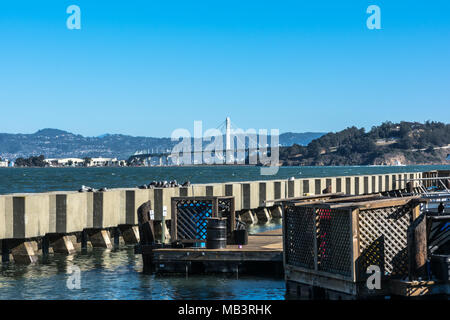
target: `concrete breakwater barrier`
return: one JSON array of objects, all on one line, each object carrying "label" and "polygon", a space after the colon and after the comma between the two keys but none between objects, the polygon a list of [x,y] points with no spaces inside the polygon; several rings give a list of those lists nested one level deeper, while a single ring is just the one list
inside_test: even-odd
[{"label": "concrete breakwater barrier", "polygon": [[0,242],[3,262],[11,261],[29,263],[36,261],[39,254],[56,253],[71,253],[82,248],[94,247],[109,248],[118,243],[134,244],[139,241],[137,210],[142,204],[150,200],[153,208],[156,233],[164,233],[165,242],[170,242],[171,198],[187,196],[234,196],[237,216],[246,223],[264,223],[274,218],[281,218],[281,209],[273,200],[327,193],[344,193],[350,195],[359,195],[382,192],[388,192],[406,189],[406,179],[420,179],[424,173],[420,172],[406,173],[310,178],[282,180],[270,180],[201,184],[195,184],[185,187],[144,189],[132,188],[112,189],[102,192],[82,192],[70,191],[0,195]]}]

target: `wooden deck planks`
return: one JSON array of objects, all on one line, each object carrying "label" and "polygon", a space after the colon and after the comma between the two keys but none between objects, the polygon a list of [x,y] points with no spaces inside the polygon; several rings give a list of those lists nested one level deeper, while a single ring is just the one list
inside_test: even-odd
[{"label": "wooden deck planks", "polygon": [[281,230],[277,229],[253,235],[249,235],[248,240],[248,245],[244,245],[240,249],[238,245],[228,245],[227,248],[221,249],[191,248],[163,248],[153,250],[154,262],[165,261],[238,261],[244,262],[247,261],[282,261],[282,237]]}]

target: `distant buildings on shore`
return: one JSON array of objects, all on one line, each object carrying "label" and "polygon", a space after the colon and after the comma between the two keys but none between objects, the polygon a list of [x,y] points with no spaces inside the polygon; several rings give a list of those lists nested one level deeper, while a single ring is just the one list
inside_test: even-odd
[{"label": "distant buildings on shore", "polygon": [[17,167],[105,167],[109,166],[110,167],[127,166],[127,160],[119,160],[116,158],[102,158],[104,157],[91,158],[87,157],[82,159],[80,158],[57,158],[45,159],[44,156],[36,157],[32,156],[32,157],[26,159],[18,158],[16,162],[5,159],[0,157],[0,168]]},{"label": "distant buildings on shore", "polygon": [[77,158],[73,158],[51,159],[45,159],[44,161],[51,167],[93,167],[116,166],[127,166],[126,160],[119,160],[116,158],[106,158],[100,157],[98,158],[83,158],[85,159]]},{"label": "distant buildings on shore", "polygon": [[1,159],[0,157],[0,168],[11,167],[15,164],[14,163],[6,159]]}]

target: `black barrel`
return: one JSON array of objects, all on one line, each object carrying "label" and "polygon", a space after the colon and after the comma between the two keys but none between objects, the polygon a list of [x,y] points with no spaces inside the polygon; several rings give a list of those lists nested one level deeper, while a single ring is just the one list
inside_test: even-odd
[{"label": "black barrel", "polygon": [[227,219],[225,218],[208,218],[207,229],[207,238],[206,245],[207,249],[219,249],[226,248],[227,238],[227,223],[226,225]]},{"label": "black barrel", "polygon": [[245,229],[242,229],[238,230],[234,230],[233,233],[234,239],[234,243],[237,245],[247,245],[248,243],[248,231]]}]

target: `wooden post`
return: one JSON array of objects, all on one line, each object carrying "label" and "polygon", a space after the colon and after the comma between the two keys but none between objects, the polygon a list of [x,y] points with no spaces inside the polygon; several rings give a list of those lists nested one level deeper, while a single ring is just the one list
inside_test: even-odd
[{"label": "wooden post", "polygon": [[114,245],[115,247],[119,247],[120,245],[120,235],[121,233],[119,228],[113,228],[113,239]]},{"label": "wooden post", "polygon": [[236,229],[236,222],[235,205],[235,200],[234,196],[231,200],[230,211],[230,217],[231,221],[230,222],[231,228],[231,232]]},{"label": "wooden post", "polygon": [[44,256],[48,255],[50,250],[50,244],[49,237],[50,236],[46,235],[42,238],[42,252]]},{"label": "wooden post", "polygon": [[423,215],[416,217],[417,213],[416,211],[420,211],[420,206],[418,205],[413,208],[413,217],[414,221],[408,229],[408,244],[409,268],[409,276],[410,280],[417,280],[418,277],[426,277],[426,262],[428,253],[427,248],[427,231],[426,220],[425,215]]},{"label": "wooden post", "polygon": [[1,241],[2,261],[3,263],[11,261],[10,260],[10,249],[7,240],[0,240]]},{"label": "wooden post", "polygon": [[163,210],[161,224],[161,243],[164,244],[166,240],[165,238],[166,226],[166,222],[165,224],[167,213],[167,207],[165,206],[163,206]]},{"label": "wooden post", "polygon": [[87,230],[83,230],[81,233],[81,249],[87,249],[88,235],[86,231]]},{"label": "wooden post", "polygon": [[176,241],[177,239],[177,213],[176,215],[177,209],[177,202],[174,200],[172,200],[171,203],[171,239],[172,241]]},{"label": "wooden post", "polygon": [[[317,225],[316,221],[317,217],[317,208],[314,206],[313,205],[314,219],[315,223],[313,224],[314,242],[313,252],[314,256],[314,270],[317,271],[318,271],[318,251],[317,236],[318,238],[317,229]],[[284,218],[283,220],[285,220]]]},{"label": "wooden post", "polygon": [[349,213],[351,217],[350,221],[352,222],[350,227],[352,232],[351,242],[352,250],[352,277],[354,282],[357,282],[359,277],[360,272],[358,264],[358,260],[360,252],[360,246],[359,223],[359,209],[351,210],[351,208]]}]

